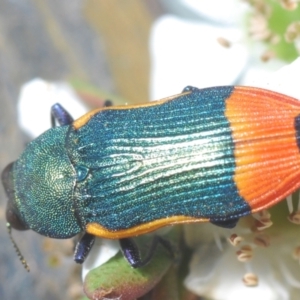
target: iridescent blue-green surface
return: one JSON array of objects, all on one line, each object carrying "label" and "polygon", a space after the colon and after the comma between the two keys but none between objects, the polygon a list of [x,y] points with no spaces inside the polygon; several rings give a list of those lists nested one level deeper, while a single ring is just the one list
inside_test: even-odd
[{"label": "iridescent blue-green surface", "polygon": [[233,93],[234,87],[216,87],[196,91],[160,105],[119,110],[113,109],[99,112],[86,124],[77,130],[71,129],[68,135],[66,146],[70,159],[76,170],[79,179],[74,192],[77,211],[82,224],[96,222],[110,230],[124,229],[158,219],[179,215],[208,218],[214,221],[231,219],[250,213],[250,207],[239,195],[233,179],[235,166],[234,149],[230,126],[224,114],[225,108],[225,100]]},{"label": "iridescent blue-green surface", "polygon": [[14,205],[17,209],[21,218],[29,228],[43,235],[56,238],[65,238],[73,236],[83,230],[78,223],[74,213],[73,196],[73,191],[76,179],[74,170],[67,155],[65,147],[66,133],[69,127],[65,126],[53,128],[47,131],[28,145],[26,149],[18,160],[14,163],[13,170],[15,193]]}]

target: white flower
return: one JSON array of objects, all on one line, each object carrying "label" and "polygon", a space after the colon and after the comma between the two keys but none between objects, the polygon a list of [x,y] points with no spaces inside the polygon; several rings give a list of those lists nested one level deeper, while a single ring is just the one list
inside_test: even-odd
[{"label": "white flower", "polygon": [[150,39],[151,67],[150,98],[156,100],[180,92],[185,86],[190,85],[200,88],[221,85],[232,85],[238,83],[248,85],[252,80],[272,72],[285,65],[281,60],[273,59],[267,63],[263,63],[258,55],[262,50],[262,46],[250,44],[244,26],[246,16],[245,12],[249,12],[249,7],[237,0],[230,0],[226,1],[220,0],[209,1],[181,0],[164,0],[169,10],[176,11],[177,15],[165,15],[158,19],[153,26]]},{"label": "white flower", "polygon": [[117,240],[112,240],[96,238],[94,245],[85,261],[84,260],[82,271],[82,278],[84,282],[85,278],[89,271],[99,266],[100,266],[106,262],[111,258],[117,254],[120,250],[119,244]]}]

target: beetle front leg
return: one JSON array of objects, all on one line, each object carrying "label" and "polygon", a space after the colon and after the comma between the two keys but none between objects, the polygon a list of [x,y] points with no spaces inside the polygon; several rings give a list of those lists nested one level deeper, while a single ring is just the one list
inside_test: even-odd
[{"label": "beetle front leg", "polygon": [[200,89],[196,87],[190,86],[186,86],[182,91],[182,93],[189,92],[193,92],[201,90]]},{"label": "beetle front leg", "polygon": [[88,255],[95,241],[95,236],[91,234],[87,233],[85,233],[78,242],[75,249],[74,254],[74,261],[77,263],[81,264],[84,262]]},{"label": "beetle front leg", "polygon": [[137,245],[136,244],[133,239],[129,238],[120,239],[119,241],[122,253],[129,263],[133,268],[137,268],[142,267],[148,264],[151,260],[155,253],[156,249],[159,244],[159,243],[167,249],[173,257],[175,257],[174,253],[173,248],[170,243],[170,242],[164,239],[159,236],[155,236],[152,241],[150,248],[146,257],[142,259]]},{"label": "beetle front leg", "polygon": [[58,103],[55,103],[51,108],[51,123],[52,127],[56,127],[56,121],[60,126],[69,125],[74,121],[74,120],[72,116],[70,114],[63,106]]}]

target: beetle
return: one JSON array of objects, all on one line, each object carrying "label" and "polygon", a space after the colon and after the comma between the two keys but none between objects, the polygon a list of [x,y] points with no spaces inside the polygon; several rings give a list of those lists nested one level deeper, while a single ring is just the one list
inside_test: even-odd
[{"label": "beetle", "polygon": [[156,237],[147,257],[142,260],[132,238],[172,224],[200,222],[210,222],[216,225],[230,228],[235,226],[239,218],[270,207],[285,198],[300,186],[300,102],[293,98],[271,91],[252,87],[224,86],[201,89],[188,86],[180,94],[157,101],[141,105],[106,107],[94,110],[75,120],[58,104],[52,107],[52,119],[53,127],[31,142],[17,161],[8,165],[2,175],[2,181],[9,199],[6,212],[7,223],[13,228],[21,230],[31,229],[42,235],[54,238],[69,238],[84,232],[75,250],[75,261],[82,263],[93,244],[95,236],[119,240],[124,255],[133,267],[140,267],[148,263],[156,246],[160,243],[171,251],[170,245],[161,238]]}]

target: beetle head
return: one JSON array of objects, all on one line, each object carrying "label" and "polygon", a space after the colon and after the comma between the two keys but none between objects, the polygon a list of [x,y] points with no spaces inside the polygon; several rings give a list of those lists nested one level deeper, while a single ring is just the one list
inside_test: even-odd
[{"label": "beetle head", "polygon": [[76,172],[70,160],[65,146],[68,127],[60,126],[49,130],[28,144],[26,148],[19,158],[19,159],[6,167],[2,174],[2,181],[9,200],[7,206],[6,217],[12,228],[20,230],[30,229],[42,235],[54,238],[70,238],[83,230],[79,223],[77,218],[74,197],[74,189],[76,182]]}]

